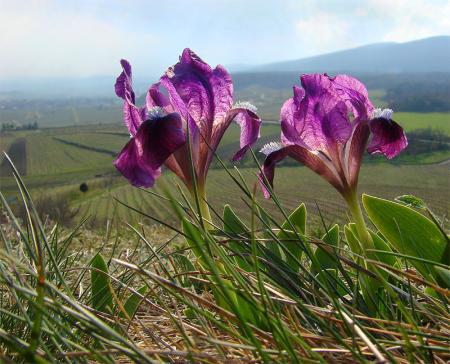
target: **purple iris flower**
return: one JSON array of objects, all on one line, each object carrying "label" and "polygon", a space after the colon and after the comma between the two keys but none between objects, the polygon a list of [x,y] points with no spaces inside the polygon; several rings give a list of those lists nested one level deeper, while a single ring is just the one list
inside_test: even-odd
[{"label": "purple iris flower", "polygon": [[198,184],[203,189],[208,170],[219,143],[230,123],[234,120],[241,126],[240,149],[232,159],[238,161],[258,138],[261,121],[252,105],[245,103],[233,105],[233,87],[231,77],[225,69],[220,65],[213,69],[189,49],[185,49],[182,54],[178,63],[168,69],[158,82],[152,85],[146,95],[146,106],[140,107],[135,106],[135,95],[132,88],[132,76],[130,64],[126,60],[121,61],[123,71],[117,79],[115,86],[116,95],[124,99],[124,121],[131,135],[131,139],[120,153],[114,164],[119,171],[135,186],[151,187],[159,176],[163,164],[177,175],[192,190],[193,183],[190,168],[188,139],[190,143],[195,176]]},{"label": "purple iris flower", "polygon": [[[302,88],[294,86],[294,97],[287,100],[281,108],[281,142],[268,144],[260,151],[267,155],[261,171],[273,187],[274,171],[275,165],[287,156],[297,160],[321,176],[339,191],[347,201],[353,198],[356,188],[360,166],[365,148],[371,154],[380,153],[391,159],[400,153],[407,145],[407,140],[402,128],[392,118],[392,109],[375,109],[368,97],[368,93],[364,85],[356,79],[346,75],[331,77],[325,74],[301,75]],[[270,197],[266,187],[262,182],[264,195]],[[264,178],[259,176],[263,183]]]}]

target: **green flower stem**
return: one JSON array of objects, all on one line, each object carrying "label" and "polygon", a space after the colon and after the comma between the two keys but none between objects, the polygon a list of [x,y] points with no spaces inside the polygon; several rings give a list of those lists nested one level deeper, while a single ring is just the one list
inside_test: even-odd
[{"label": "green flower stem", "polygon": [[[210,222],[212,221],[210,212],[209,207],[207,203],[206,196],[206,190],[204,185],[198,185],[198,195],[200,211],[204,224],[204,225],[206,229],[210,230],[214,229],[213,225]],[[195,199],[195,197],[193,192],[193,196]]]},{"label": "green flower stem", "polygon": [[357,229],[359,239],[361,243],[361,247],[365,256],[368,257],[366,251],[366,250],[370,249],[374,249],[374,244],[372,238],[369,233],[366,226],[360,205],[356,192],[357,191],[353,191],[348,194],[345,198]]},{"label": "green flower stem", "polygon": [[[357,229],[358,239],[361,245],[362,252],[365,258],[370,258],[370,253],[367,252],[368,249],[374,249],[374,245],[373,240],[366,226],[356,191],[352,191],[344,197],[347,203]],[[376,293],[379,283],[375,279],[362,275],[360,278],[362,293],[369,311],[374,314],[377,312],[377,300]],[[368,266],[366,261],[362,264],[373,273],[378,274],[376,268],[372,266]]]}]

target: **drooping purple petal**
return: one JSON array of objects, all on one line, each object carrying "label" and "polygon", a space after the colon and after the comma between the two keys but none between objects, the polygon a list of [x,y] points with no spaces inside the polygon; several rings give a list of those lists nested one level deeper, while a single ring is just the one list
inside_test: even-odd
[{"label": "drooping purple petal", "polygon": [[[191,176],[189,156],[189,151],[186,143],[185,145],[181,147],[166,159],[165,166],[178,176],[186,185],[189,190],[192,186],[192,181]],[[200,183],[204,182],[201,176],[197,175],[197,182]],[[195,162],[194,165],[195,168]]]},{"label": "drooping purple petal", "polygon": [[224,124],[219,128],[214,128],[210,143],[211,148],[216,149],[227,128],[234,119],[240,127],[241,131],[240,136],[240,150],[236,152],[232,158],[233,162],[241,159],[252,145],[256,142],[260,135],[261,120],[256,113],[256,108],[252,105],[246,102],[237,104],[227,112]]},{"label": "drooping purple petal", "polygon": [[360,167],[370,134],[369,126],[366,122],[362,122],[355,125],[352,135],[349,140],[345,146],[344,155],[344,160],[346,171],[347,180],[349,187],[353,188],[357,185]]},{"label": "drooping purple petal", "polygon": [[156,179],[161,175],[161,168],[153,169],[151,168],[142,161],[142,158],[139,152],[139,147],[133,137],[125,146],[119,154],[114,163],[115,167],[121,172],[124,177],[128,179],[131,184],[137,187],[152,187],[154,184]]},{"label": "drooping purple petal", "polygon": [[176,112],[165,116],[147,120],[142,124],[135,137],[136,142],[140,149],[143,161],[152,168],[155,169],[159,167],[164,163],[166,159],[186,142],[186,137],[180,116]]},{"label": "drooping purple petal", "polygon": [[367,149],[370,154],[380,153],[387,157],[385,158],[391,159],[399,154],[402,150],[406,148],[408,144],[406,136],[401,126],[394,121],[390,119],[389,120],[381,117],[370,120],[370,129],[372,136],[372,138]]},{"label": "drooping purple petal", "polygon": [[131,66],[127,60],[121,60],[121,65],[123,69],[122,73],[117,77],[115,85],[115,90],[116,94],[124,100],[123,112],[124,114],[124,121],[127,128],[132,136],[134,136],[142,122],[146,119],[146,107],[141,108],[135,107],[135,96],[134,92],[132,88],[132,75]]},{"label": "drooping purple petal", "polygon": [[226,115],[225,122],[220,128],[214,128],[210,140],[202,144],[206,149],[202,151],[207,156],[203,168],[207,169],[212,161],[215,152],[226,130],[234,119],[239,126],[241,130],[240,137],[240,149],[236,152],[232,158],[233,161],[239,161],[257,140],[260,135],[260,128],[262,121],[256,113],[256,108],[252,105],[246,102],[237,103]]},{"label": "drooping purple petal", "polygon": [[160,175],[160,167],[167,159],[172,154],[185,144],[186,138],[180,117],[176,112],[165,116],[147,120],[142,123],[134,138],[129,141],[116,160],[115,165],[122,174],[135,186],[151,187],[154,183],[155,179]]},{"label": "drooping purple petal", "polygon": [[[324,155],[320,153],[314,153],[303,147],[298,145],[289,145],[280,148],[279,150],[275,150],[269,154],[267,156],[262,167],[262,172],[271,186],[273,187],[274,171],[276,164],[288,156],[300,162],[318,174],[335,187],[338,191],[342,192],[344,188],[340,178],[331,161]],[[263,182],[262,185],[263,192],[266,198],[271,197],[264,183]],[[260,173],[259,180],[264,182],[264,178]]]},{"label": "drooping purple petal", "polygon": [[236,121],[241,128],[240,139],[240,150],[236,152],[232,159],[234,161],[240,160],[251,147],[258,139],[260,136],[260,132],[261,120],[258,115],[254,112],[248,109],[241,109],[236,117]]}]

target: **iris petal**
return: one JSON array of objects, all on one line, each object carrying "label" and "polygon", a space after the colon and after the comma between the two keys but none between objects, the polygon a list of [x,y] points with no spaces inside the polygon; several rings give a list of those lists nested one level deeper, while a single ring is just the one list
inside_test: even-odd
[{"label": "iris petal", "polygon": [[299,136],[300,140],[312,150],[319,150],[329,155],[332,153],[328,150],[334,149],[336,143],[340,143],[344,144],[349,138],[351,134],[352,128],[347,115],[347,109],[344,102],[338,100],[330,94],[324,94],[320,97],[310,97],[307,95],[301,103],[299,113],[297,128],[301,130]]},{"label": "iris petal", "polygon": [[115,90],[116,94],[124,100],[123,112],[124,114],[124,121],[127,128],[132,136],[135,135],[139,127],[143,121],[146,117],[146,108],[139,108],[135,106],[135,96],[134,92],[132,88],[132,73],[130,64],[125,60],[121,60],[121,63],[123,70],[122,72],[116,80],[115,86]]},{"label": "iris petal", "polygon": [[231,108],[233,90],[231,77],[228,73],[222,66],[217,66],[214,70],[189,49],[185,49],[182,54],[178,63],[167,71],[167,80],[171,83],[181,99],[185,104],[190,115],[195,121],[200,130],[202,135],[209,138],[215,124],[223,123],[227,112]]},{"label": "iris petal", "polygon": [[371,113],[374,108],[369,98],[367,88],[357,79],[347,75],[338,75],[335,77],[330,79],[332,84],[331,91],[339,98],[345,102],[356,118],[367,118]]},{"label": "iris petal", "polygon": [[152,169],[143,162],[139,152],[139,147],[133,137],[125,146],[119,154],[114,163],[115,166],[124,177],[128,179],[131,184],[138,187],[152,187],[161,173],[160,168],[156,169]]},{"label": "iris petal", "polygon": [[117,96],[123,99],[128,98],[130,102],[135,103],[135,97],[134,92],[132,88],[132,75],[131,66],[127,60],[122,59],[120,62],[123,70],[122,72],[116,80],[115,87],[115,91]]},{"label": "iris petal", "polygon": [[345,147],[345,151],[344,160],[346,164],[347,180],[350,187],[356,187],[358,180],[359,172],[363,157],[365,148],[366,148],[370,133],[369,127],[367,123],[361,123],[356,124],[351,137]]},{"label": "iris petal", "polygon": [[369,144],[368,151],[371,154],[381,153],[389,159],[391,159],[398,155],[402,150],[406,148],[408,144],[406,136],[401,126],[394,121],[381,118],[376,118],[370,121],[370,128],[372,135],[372,139]]},{"label": "iris petal", "polygon": [[[173,111],[179,112],[182,118],[187,121],[190,131],[192,156],[198,179],[205,178],[214,153],[223,135],[234,118],[241,127],[240,150],[234,155],[234,160],[240,159],[259,136],[259,128],[261,121],[257,115],[251,110],[244,108],[231,109],[233,90],[231,77],[225,69],[220,65],[213,69],[189,49],[185,49],[176,65],[168,69],[165,75],[160,78],[160,85],[167,90],[168,99]],[[180,175],[186,165],[187,154],[179,153],[168,160],[168,164],[171,169]],[[154,88],[149,91],[151,104],[165,104],[164,98]]]},{"label": "iris petal", "polygon": [[[314,153],[303,147],[298,145],[289,145],[271,153],[267,156],[262,167],[262,172],[270,185],[273,186],[274,174],[275,165],[288,156],[300,162],[321,176],[339,191],[342,192],[344,187],[339,176],[331,163],[327,158],[327,157],[318,153]],[[264,195],[266,198],[270,197],[263,175],[261,173],[259,177]]]},{"label": "iris petal", "polygon": [[304,164],[324,178],[344,195],[356,187],[363,154],[371,133],[372,139],[368,147],[369,153],[382,153],[389,159],[395,156],[406,147],[407,141],[402,128],[392,120],[386,120],[393,112],[374,113],[374,108],[369,99],[367,90],[363,84],[356,79],[346,75],[339,75],[333,78],[323,74],[301,75],[302,89],[294,86],[294,97],[286,101],[282,107],[280,116],[281,122],[281,141],[285,147],[270,154],[264,163],[263,170],[270,183],[272,183],[275,164],[288,155]]},{"label": "iris petal", "polygon": [[301,141],[300,134],[304,124],[298,121],[302,119],[302,113],[299,108],[301,102],[304,97],[305,93],[304,89],[294,85],[293,89],[294,93],[294,97],[287,100],[283,105],[281,109],[280,116],[282,133],[281,134],[281,141],[286,144],[290,144],[292,143],[297,144]]},{"label": "iris petal", "polygon": [[155,107],[159,107],[163,109],[168,113],[174,112],[174,110],[167,95],[164,94],[160,89],[160,84],[159,82],[152,85],[149,89],[146,95],[146,100],[147,110]]},{"label": "iris petal", "polygon": [[[163,163],[183,180],[189,186],[191,182],[189,152],[191,152],[194,170],[198,183],[204,183],[212,158],[225,131],[234,118],[241,127],[240,150],[234,155],[234,160],[239,160],[259,136],[261,120],[252,110],[242,107],[232,109],[233,89],[231,77],[225,69],[220,65],[213,69],[189,49],[185,49],[176,65],[169,68],[159,81],[151,86],[146,95],[146,108],[139,109],[135,105],[135,96],[131,86],[131,68],[128,62],[122,61],[123,71],[116,81],[116,93],[125,100],[124,109],[125,121],[130,133],[134,138],[121,153],[115,164],[134,183],[141,185],[151,185],[150,179],[141,176],[152,175]],[[161,127],[144,120],[151,116],[151,109],[162,110],[166,113],[177,113],[179,120],[178,125],[168,128],[169,123]],[[189,149],[185,144],[189,136]],[[132,169],[129,165],[135,166],[135,174]],[[184,146],[174,147],[179,144]]]},{"label": "iris petal", "polygon": [[135,186],[151,187],[154,183],[155,179],[160,175],[160,167],[167,159],[172,154],[185,144],[186,138],[183,129],[182,122],[178,114],[172,113],[160,118],[151,119],[144,122],[139,129],[135,137],[130,140],[121,152],[116,160],[115,165],[122,174]]},{"label": "iris petal", "polygon": [[152,120],[148,120],[144,122],[135,137],[136,140],[141,149],[142,157],[147,165],[154,169],[159,168],[167,158],[186,142],[186,137],[183,128],[180,116],[176,113],[172,113],[160,118],[156,118]]},{"label": "iris petal", "polygon": [[260,135],[261,120],[258,115],[254,111],[244,107],[236,107],[230,110],[229,110],[226,116],[226,123],[224,123],[223,127],[219,129],[215,129],[215,133],[212,137],[212,144],[217,145],[231,122],[235,120],[240,127],[241,131],[240,136],[240,150],[235,153],[232,160],[236,161],[241,159],[252,145],[256,142]]}]

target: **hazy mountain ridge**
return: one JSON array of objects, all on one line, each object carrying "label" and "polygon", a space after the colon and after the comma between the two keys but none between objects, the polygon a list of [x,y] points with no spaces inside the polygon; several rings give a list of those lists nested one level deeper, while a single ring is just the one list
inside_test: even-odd
[{"label": "hazy mountain ridge", "polygon": [[251,68],[247,66],[240,72],[342,72],[379,73],[450,72],[450,36],[438,36],[402,43],[389,42],[371,44],[359,47],[311,57],[267,64]]},{"label": "hazy mountain ridge", "polygon": [[[429,84],[431,78],[433,83],[441,83],[440,88],[447,88],[450,75],[450,36],[440,36],[404,43],[378,43],[307,58],[280,62],[257,66],[243,63],[231,65],[227,68],[232,74],[236,90],[243,89],[250,85],[256,85],[278,89],[290,88],[294,83],[298,83],[298,76],[303,73],[314,72],[326,72],[330,74],[343,73],[348,73],[360,78],[367,83],[367,88],[387,88],[393,82],[406,82],[413,79],[416,83],[414,87],[423,83]],[[120,72],[119,67],[116,75],[101,75],[79,78],[74,77],[54,78],[44,78],[0,79],[0,102],[6,100],[34,99],[85,98],[110,98],[115,100],[114,87],[115,79]],[[150,85],[157,81],[158,77],[142,77],[138,75],[133,80],[133,85],[137,95],[143,95]]]}]

